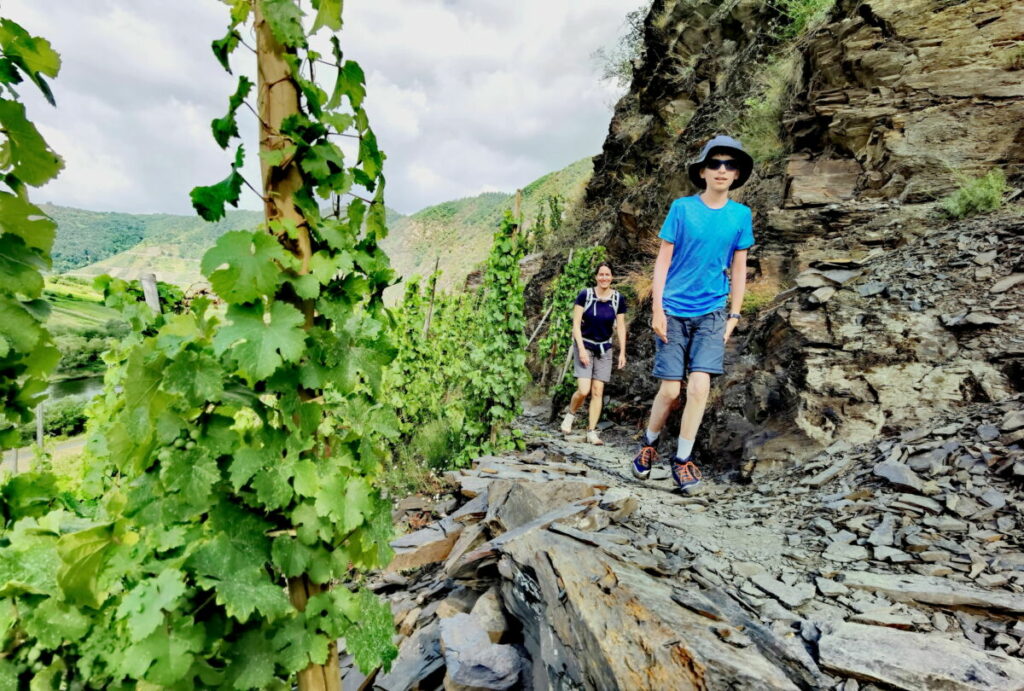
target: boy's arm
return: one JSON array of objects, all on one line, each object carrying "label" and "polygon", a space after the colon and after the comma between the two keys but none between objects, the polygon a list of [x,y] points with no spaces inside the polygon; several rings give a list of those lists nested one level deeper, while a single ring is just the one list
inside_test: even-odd
[{"label": "boy's arm", "polygon": [[[741,313],[745,291],[745,287],[748,250],[735,250],[731,266],[730,295],[730,308],[729,312],[737,314]],[[739,320],[735,318],[731,318],[727,321],[724,340],[728,341]]]},{"label": "boy's arm", "polygon": [[663,239],[655,262],[652,289],[652,327],[655,333],[663,342],[667,343],[667,320],[662,301],[668,270],[670,266],[675,245]]}]

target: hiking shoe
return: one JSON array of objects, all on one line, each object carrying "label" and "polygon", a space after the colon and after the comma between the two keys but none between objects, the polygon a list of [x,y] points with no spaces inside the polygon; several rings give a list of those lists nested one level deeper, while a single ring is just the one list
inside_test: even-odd
[{"label": "hiking shoe", "polygon": [[688,459],[684,460],[674,456],[671,463],[672,476],[678,489],[684,492],[692,491],[701,481],[702,475],[700,470],[694,462]]},{"label": "hiking shoe", "polygon": [[560,429],[563,434],[569,434],[571,431],[575,416],[571,413],[567,413],[563,419],[561,424]]},{"label": "hiking shoe", "polygon": [[638,453],[634,458],[632,462],[632,471],[634,476],[639,479],[644,480],[648,479],[652,466],[658,459],[658,454],[654,446],[648,445],[643,445]]},{"label": "hiking shoe", "polygon": [[595,428],[591,430],[588,430],[586,438],[587,442],[591,444],[600,446],[606,443],[600,439],[598,432]]}]

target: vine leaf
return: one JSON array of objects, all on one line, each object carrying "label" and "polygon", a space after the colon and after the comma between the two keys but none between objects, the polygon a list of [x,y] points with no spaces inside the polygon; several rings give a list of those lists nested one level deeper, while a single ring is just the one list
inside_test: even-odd
[{"label": "vine leaf", "polygon": [[232,303],[251,302],[261,297],[273,295],[283,278],[281,269],[294,263],[293,257],[287,253],[273,236],[261,231],[231,231],[221,236],[213,247],[205,253],[201,263],[201,271],[209,279],[214,290],[225,300]]},{"label": "vine leaf", "polygon": [[155,577],[142,581],[127,593],[117,609],[117,616],[126,620],[133,641],[139,641],[150,635],[164,620],[164,610],[173,610],[186,589],[182,572],[168,568]]},{"label": "vine leaf", "polygon": [[222,149],[226,149],[231,138],[239,136],[237,121],[237,111],[251,91],[253,83],[243,74],[239,79],[235,93],[230,96],[228,111],[224,116],[213,120],[211,124],[214,139]]},{"label": "vine leaf", "polygon": [[283,302],[275,302],[266,314],[262,305],[230,305],[227,314],[228,324],[215,335],[213,343],[218,354],[222,354],[229,349],[237,362],[241,373],[251,381],[264,379],[277,370],[283,362],[295,362],[302,356],[305,342],[305,334],[301,327],[306,319],[295,307]]},{"label": "vine leaf", "polygon": [[39,187],[57,175],[63,167],[63,160],[49,147],[36,128],[26,117],[24,106],[20,103],[0,98],[0,128],[7,137],[7,146],[0,150],[0,167],[6,164],[11,166],[11,173],[22,182],[28,185]]},{"label": "vine leaf", "polygon": [[313,5],[317,12],[313,25],[311,29],[311,33],[315,33],[322,27],[326,27],[333,31],[340,31],[342,27],[342,8],[343,0],[313,0]]},{"label": "vine leaf", "polygon": [[302,23],[303,14],[300,7],[292,0],[260,0],[264,16],[269,25],[276,40],[283,45],[294,48],[305,46],[306,38]]},{"label": "vine leaf", "polygon": [[244,162],[244,147],[240,145],[236,151],[235,159],[232,165],[230,174],[223,180],[211,186],[197,186],[191,191],[190,196],[194,208],[203,219],[212,222],[223,218],[225,214],[225,205],[229,204],[237,208],[242,186],[244,179],[239,171]]}]

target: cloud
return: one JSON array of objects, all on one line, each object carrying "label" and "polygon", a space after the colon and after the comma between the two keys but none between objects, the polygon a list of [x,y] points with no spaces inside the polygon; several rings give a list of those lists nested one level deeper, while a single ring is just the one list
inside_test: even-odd
[{"label": "cloud", "polygon": [[[600,150],[617,90],[600,80],[592,54],[622,33],[624,16],[644,0],[519,0],[348,0],[341,41],[347,57],[359,60],[368,75],[367,111],[387,158],[388,205],[407,213],[432,204],[493,189],[509,190]],[[49,39],[63,56],[64,68],[53,86],[59,104],[56,111],[22,88],[31,115],[68,163],[63,175],[35,195],[36,199],[100,210],[188,213],[191,186],[213,183],[226,175],[232,152],[221,152],[209,134],[209,120],[222,114],[234,80],[220,69],[209,51],[210,42],[225,33],[226,8],[210,0],[179,0],[173,3],[141,3],[128,0],[92,0],[85,4],[60,0],[4,0],[3,13]],[[249,154],[245,175],[258,186],[255,121],[245,112],[240,120]],[[243,48],[235,53],[236,72],[253,72],[252,56]],[[256,209],[258,200],[251,194],[242,205]]]}]

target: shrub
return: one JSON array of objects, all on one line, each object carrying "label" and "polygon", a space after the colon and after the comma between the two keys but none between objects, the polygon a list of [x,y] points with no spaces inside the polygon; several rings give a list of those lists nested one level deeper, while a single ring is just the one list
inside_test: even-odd
[{"label": "shrub", "polygon": [[958,175],[961,185],[957,191],[943,200],[943,209],[949,218],[958,219],[981,213],[997,210],[1002,204],[1007,188],[1006,178],[1001,169],[994,169],[984,176],[976,178],[968,178],[962,175]]},{"label": "shrub", "polygon": [[[85,408],[89,401],[88,397],[80,396],[75,396],[55,400],[51,399],[46,401],[44,405],[44,435],[50,437],[68,437],[77,435],[84,432],[86,420]],[[20,427],[21,436],[23,444],[29,444],[34,441],[36,428],[34,422]]]},{"label": "shrub", "polygon": [[792,50],[787,56],[774,58],[766,65],[762,74],[760,96],[745,100],[746,109],[739,123],[739,136],[754,160],[759,162],[777,159],[785,153],[785,146],[780,133],[782,117],[792,100],[792,86],[795,82],[794,73],[799,66],[799,54]]},{"label": "shrub", "polygon": [[835,4],[834,0],[773,0],[776,8],[789,20],[780,32],[780,38],[787,39],[800,36],[811,26],[823,19]]}]

